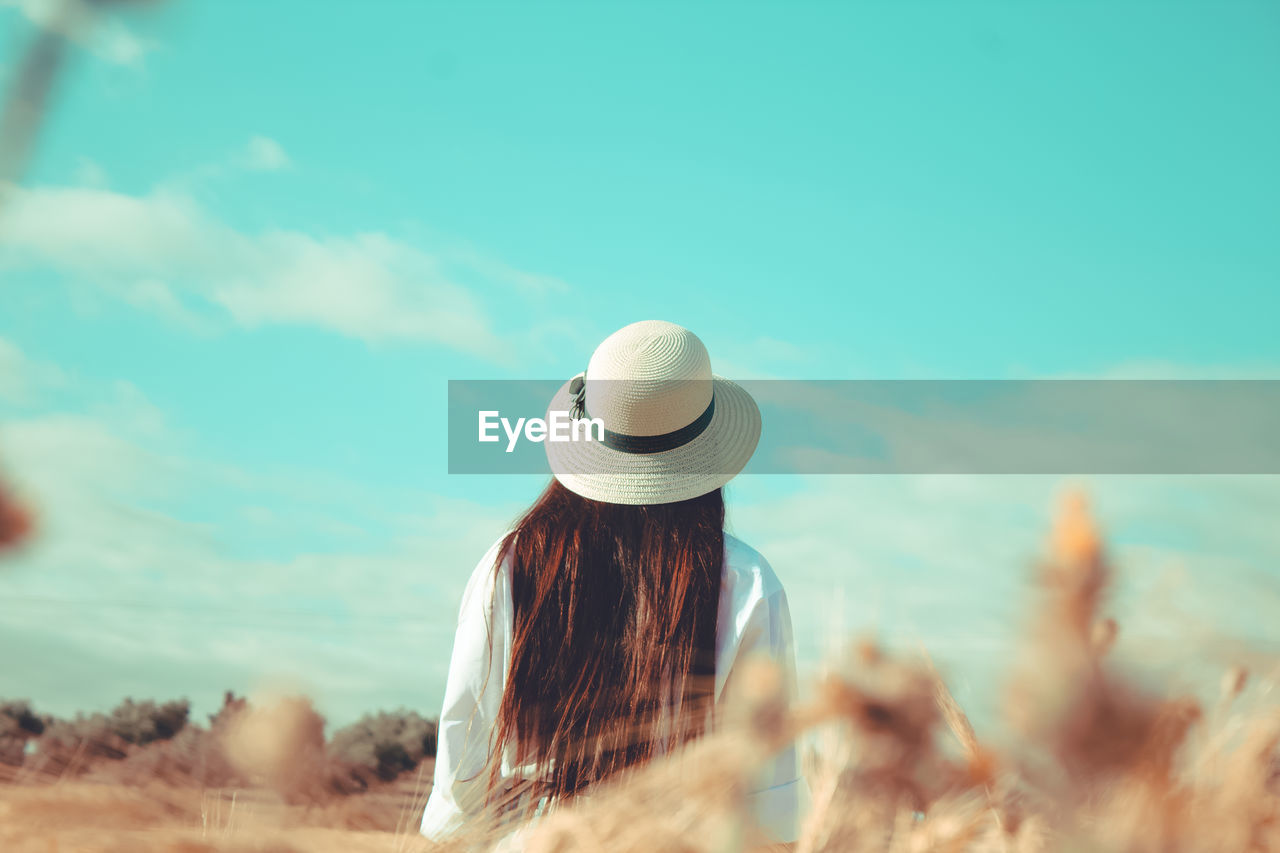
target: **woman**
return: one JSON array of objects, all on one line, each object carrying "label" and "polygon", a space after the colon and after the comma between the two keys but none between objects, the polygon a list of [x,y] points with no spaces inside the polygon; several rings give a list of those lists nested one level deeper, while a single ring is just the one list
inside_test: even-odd
[{"label": "woman", "polygon": [[[742,387],[712,374],[707,350],[696,336],[676,324],[650,321],[631,324],[607,338],[593,354],[587,370],[562,387],[548,409],[603,424],[580,432],[578,440],[545,443],[554,480],[530,510],[479,562],[464,593],[439,728],[434,782],[421,827],[427,837],[444,839],[518,790],[527,794],[517,801],[543,809],[566,800],[614,774],[692,739],[714,723],[716,706],[732,693],[744,661],[763,654],[777,663],[792,694],[795,681],[791,623],[784,590],[766,560],[752,548],[724,532],[723,486],[745,466],[760,437],[759,409]],[[801,783],[793,747],[776,757],[759,778],[750,805],[767,840],[794,842]]]}]

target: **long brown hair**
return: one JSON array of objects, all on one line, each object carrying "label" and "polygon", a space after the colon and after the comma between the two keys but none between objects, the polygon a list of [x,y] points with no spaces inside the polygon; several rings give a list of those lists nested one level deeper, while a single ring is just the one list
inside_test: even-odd
[{"label": "long brown hair", "polygon": [[555,799],[574,794],[620,770],[687,741],[705,730],[714,688],[716,626],[724,550],[724,504],[720,490],[683,502],[646,506],[608,504],[582,498],[554,480],[503,542],[498,563],[509,555],[514,612],[510,665],[498,717],[490,783],[496,783],[503,748],[513,745],[518,764],[536,767],[534,783],[540,795]]}]

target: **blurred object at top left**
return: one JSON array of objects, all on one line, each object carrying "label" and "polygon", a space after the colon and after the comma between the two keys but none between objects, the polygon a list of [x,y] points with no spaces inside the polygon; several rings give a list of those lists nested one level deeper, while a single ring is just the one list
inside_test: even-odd
[{"label": "blurred object at top left", "polygon": [[28,510],[13,497],[11,493],[4,485],[0,483],[0,551],[8,550],[21,544],[30,537],[33,527],[32,516]]},{"label": "blurred object at top left", "polygon": [[65,64],[65,50],[68,42],[80,40],[99,23],[103,14],[115,7],[153,4],[156,0],[36,0],[22,5],[22,10],[37,30],[16,69],[0,110],[0,204],[10,186],[21,181],[49,106],[49,100],[58,76]]}]

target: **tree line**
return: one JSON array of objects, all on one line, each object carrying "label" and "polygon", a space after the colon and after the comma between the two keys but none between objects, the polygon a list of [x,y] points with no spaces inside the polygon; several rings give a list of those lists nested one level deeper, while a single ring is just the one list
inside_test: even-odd
[{"label": "tree line", "polygon": [[[26,700],[0,702],[0,778],[62,778],[83,776],[139,784],[155,780],[212,787],[232,787],[252,784],[245,771],[223,753],[223,736],[236,718],[252,709],[247,700],[227,691],[222,708],[202,726],[191,719],[190,703],[185,699],[163,702],[126,699],[107,713],[78,714],[69,720],[40,713]],[[334,794],[355,793],[397,778],[435,755],[437,724],[413,711],[403,709],[371,713],[334,732],[318,749],[323,760],[318,766],[323,787]],[[314,715],[322,728],[324,719]]]}]

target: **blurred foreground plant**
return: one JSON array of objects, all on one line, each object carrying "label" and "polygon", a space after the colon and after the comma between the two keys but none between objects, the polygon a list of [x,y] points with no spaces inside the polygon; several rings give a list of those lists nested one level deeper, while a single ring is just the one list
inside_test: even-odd
[{"label": "blurred foreground plant", "polygon": [[28,538],[32,530],[32,518],[28,510],[14,498],[4,485],[0,482],[0,551],[15,547]]},{"label": "blurred foreground plant", "polygon": [[92,30],[102,13],[114,7],[155,2],[157,0],[48,0],[30,5],[38,11],[30,16],[36,24],[36,32],[18,64],[0,111],[0,207],[9,188],[21,180],[49,108],[49,102],[57,80],[65,64],[68,41]]},{"label": "blurred foreground plant", "polygon": [[1037,571],[1038,593],[1010,685],[1000,743],[982,742],[928,659],[893,658],[871,643],[859,643],[823,677],[812,700],[785,713],[767,712],[773,699],[767,689],[757,691],[750,724],[706,739],[677,758],[635,772],[525,828],[518,837],[528,852],[680,850],[695,853],[736,853],[752,845],[750,816],[743,811],[745,785],[761,755],[805,731],[817,730],[821,746],[810,777],[813,805],[806,817],[798,853],[860,853],[864,851],[1011,851],[1066,850],[1151,851],[1280,851],[1280,711],[1273,700],[1247,714],[1230,713],[1248,677],[1237,667],[1225,675],[1217,714],[1208,732],[1206,716],[1194,698],[1163,695],[1108,658],[1119,627],[1102,612],[1112,571],[1084,498],[1071,494],[1060,509],[1047,556]]}]

